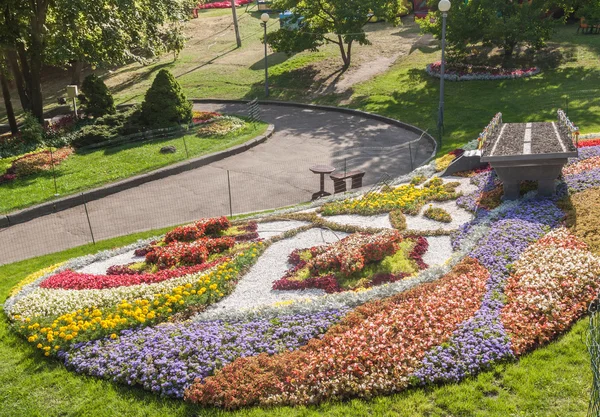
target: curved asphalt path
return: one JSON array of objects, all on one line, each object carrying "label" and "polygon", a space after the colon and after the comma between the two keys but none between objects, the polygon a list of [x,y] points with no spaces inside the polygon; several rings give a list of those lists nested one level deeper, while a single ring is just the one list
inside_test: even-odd
[{"label": "curved asphalt path", "polygon": [[[280,207],[308,201],[319,186],[319,177],[308,170],[311,165],[326,164],[336,167],[338,171],[360,169],[366,171],[364,185],[375,184],[385,175],[394,177],[411,171],[408,148],[397,146],[419,138],[416,133],[372,119],[328,110],[307,109],[273,105],[261,105],[261,119],[275,125],[275,134],[264,143],[245,152],[193,170],[147,183],[89,203],[87,207],[95,239],[100,240],[136,232],[188,222],[204,217],[229,214],[228,175],[232,194],[231,209],[234,214]],[[8,263],[62,250],[92,241],[84,208],[80,206],[38,218],[28,222],[0,230],[0,264]],[[246,106],[241,104],[195,104],[194,109],[220,111],[224,113],[246,114]],[[433,150],[433,145],[423,139],[417,149],[412,148],[415,167],[426,160]],[[333,192],[332,181],[326,177],[326,191]]]}]

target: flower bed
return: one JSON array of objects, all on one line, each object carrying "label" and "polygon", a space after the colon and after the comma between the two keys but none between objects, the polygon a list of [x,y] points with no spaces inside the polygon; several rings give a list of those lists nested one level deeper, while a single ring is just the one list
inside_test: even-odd
[{"label": "flower bed", "polygon": [[[451,236],[455,252],[445,264],[427,269],[421,257],[427,249],[427,240],[388,229],[362,230],[332,244],[302,249],[318,242],[299,244],[288,230],[281,242],[292,266],[274,288],[299,291],[291,300],[274,303],[273,298],[249,308],[231,308],[231,299],[220,302],[270,243],[257,241],[257,223],[232,226],[223,217],[176,228],[165,236],[40,271],[24,280],[3,305],[16,330],[47,356],[57,355],[72,370],[169,395],[205,405],[233,408],[252,405],[310,404],[322,401],[387,394],[420,384],[458,381],[549,342],[582,316],[600,287],[599,229],[595,220],[600,181],[600,170],[595,166],[600,146],[580,147],[580,156],[566,165],[557,197],[539,199],[528,189],[521,200],[503,202],[494,198],[501,184],[491,170],[467,174],[478,190],[456,202],[472,208],[476,216]],[[349,209],[362,214],[394,212],[401,227],[403,212],[411,213],[430,200],[456,198],[455,184],[419,178],[412,183],[386,189],[362,199],[340,201],[323,206],[323,213]],[[85,265],[134,251],[146,261],[111,267],[104,276],[73,272]],[[274,259],[270,250],[251,271],[251,278],[237,286],[236,293],[256,285],[255,278],[276,267],[278,277],[286,269],[285,258]],[[403,179],[435,175],[435,163]],[[313,213],[312,226],[334,225]],[[297,232],[311,226],[299,222]],[[271,277],[264,286],[271,295]],[[410,271],[393,267],[410,264]]]},{"label": "flower bed", "polygon": [[396,188],[368,194],[361,198],[353,199],[349,199],[327,203],[322,206],[322,214],[326,216],[342,214],[351,214],[370,215],[382,213],[387,213],[395,209],[399,210],[406,214],[417,215],[424,204],[430,201],[445,201],[458,198],[459,194],[454,191],[458,183],[454,183],[452,187],[446,187],[441,179],[437,178],[425,183],[422,187],[418,188],[413,184],[402,185]]},{"label": "flower bed", "polygon": [[13,161],[11,167],[7,169],[5,173],[0,178],[0,183],[6,182],[25,177],[44,171],[50,170],[58,165],[73,153],[73,149],[69,147],[65,147],[52,152],[49,150],[45,150],[28,154],[18,158]]},{"label": "flower bed", "polygon": [[444,209],[431,206],[425,210],[423,214],[427,218],[444,223],[448,223],[452,222],[452,218],[450,214]]},{"label": "flower bed", "polygon": [[[539,73],[540,69],[536,67],[517,69],[506,69],[499,67],[477,66],[462,64],[446,64],[444,79],[451,81],[489,80],[514,79],[532,76]],[[427,74],[440,79],[441,67],[441,61],[427,65],[426,70]]]},{"label": "flower bed", "polygon": [[427,266],[423,261],[421,256],[427,251],[427,241],[421,237],[414,242],[410,240],[403,241],[398,231],[386,231],[372,235],[356,233],[328,246],[318,246],[307,249],[293,251],[290,255],[289,262],[292,266],[280,280],[273,283],[273,290],[299,290],[309,288],[318,288],[330,293],[352,290],[357,290],[400,280]]},{"label": "flower bed", "polygon": [[[274,354],[295,349],[322,335],[326,330],[341,319],[348,310],[329,310],[314,314],[303,314],[283,316],[276,320],[243,320],[226,323],[219,321],[199,323],[168,324],[140,329],[123,331],[117,338],[106,338],[77,345],[74,350],[60,354],[66,366],[77,372],[108,379],[130,385],[141,385],[147,390],[169,396],[182,397],[184,390],[196,380],[200,381],[214,373],[218,369],[240,357],[254,356],[261,353]],[[150,361],[154,366],[147,366]]]},{"label": "flower bed", "polygon": [[576,147],[581,148],[593,146],[600,146],[600,138],[595,138],[591,139],[587,139],[579,140]]},{"label": "flower bed", "polygon": [[222,116],[222,114],[215,112],[193,111],[192,121],[194,125],[201,124],[209,122],[213,119]]},{"label": "flower bed", "polygon": [[234,116],[223,116],[211,119],[203,125],[197,130],[197,137],[220,136],[224,136],[237,131],[245,127],[246,123],[244,120]]},{"label": "flower bed", "polygon": [[472,315],[479,307],[484,292],[487,273],[477,261],[466,259],[448,275],[433,284],[427,284],[387,300],[369,303],[349,314],[341,324],[330,329],[322,339],[312,341],[305,347],[297,351],[271,357],[264,355],[239,359],[226,366],[217,374],[193,385],[186,392],[186,399],[201,404],[232,408],[257,404],[267,405],[280,404],[306,404],[332,398],[343,398],[351,396],[369,397],[379,394],[399,390],[408,386],[410,375],[430,347],[444,342],[458,323]]},{"label": "flower bed", "polygon": [[[213,9],[230,8],[231,6],[231,2],[229,1],[215,1],[217,2],[212,2],[198,5],[196,9]],[[252,3],[255,0],[235,0],[235,3],[236,7],[240,7],[240,6]]]},{"label": "flower bed", "polygon": [[507,304],[502,311],[502,322],[511,336],[512,348],[517,355],[549,341],[566,330],[587,311],[588,305],[597,295],[600,284],[600,259],[589,252],[586,244],[571,234],[566,229],[562,228],[548,234],[528,249],[514,266],[514,272],[508,281],[506,291]]}]

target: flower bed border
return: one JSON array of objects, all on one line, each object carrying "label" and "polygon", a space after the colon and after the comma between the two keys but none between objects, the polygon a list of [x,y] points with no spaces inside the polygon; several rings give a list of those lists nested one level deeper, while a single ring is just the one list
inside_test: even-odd
[{"label": "flower bed border", "polygon": [[[460,75],[454,72],[445,72],[444,79],[448,81],[489,81],[509,79],[517,79],[529,77],[539,74],[541,71],[539,67],[533,67],[528,69],[511,69],[512,74],[497,74],[477,73]],[[432,66],[439,63],[439,61],[426,65],[425,71],[430,77],[441,78],[440,73],[432,70]],[[516,74],[515,72],[521,72]]]}]

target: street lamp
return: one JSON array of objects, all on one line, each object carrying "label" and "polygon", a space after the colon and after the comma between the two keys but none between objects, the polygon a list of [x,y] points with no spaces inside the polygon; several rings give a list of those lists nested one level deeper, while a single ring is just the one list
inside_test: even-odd
[{"label": "street lamp", "polygon": [[270,17],[268,13],[263,13],[260,18],[262,22],[261,24],[264,28],[264,50],[265,54],[264,58],[265,72],[265,97],[269,97],[268,74],[267,50],[267,22],[269,21]]},{"label": "street lamp", "polygon": [[441,58],[440,81],[440,96],[438,118],[438,133],[441,147],[442,144],[442,140],[444,125],[444,87],[445,65],[446,24],[447,16],[451,6],[451,2],[448,0],[439,0],[438,7],[439,11],[442,12],[442,54]]}]

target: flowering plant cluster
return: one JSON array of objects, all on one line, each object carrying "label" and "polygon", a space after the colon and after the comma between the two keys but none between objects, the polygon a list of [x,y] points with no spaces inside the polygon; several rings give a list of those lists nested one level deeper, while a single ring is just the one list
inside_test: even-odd
[{"label": "flowering plant cluster", "polygon": [[582,140],[580,139],[577,144],[577,147],[580,148],[588,147],[593,146],[600,146],[600,138],[594,138],[592,139],[586,139]]},{"label": "flowering plant cluster", "polygon": [[452,217],[447,211],[442,208],[430,206],[424,211],[423,215],[427,218],[444,223],[448,223],[452,222]]},{"label": "flowering plant cluster", "polygon": [[464,149],[456,149],[451,151],[447,154],[435,160],[435,168],[436,172],[440,172],[445,170],[453,161],[459,157],[464,153]]},{"label": "flowering plant cluster", "polygon": [[[541,70],[537,67],[526,68],[520,69],[507,69],[499,67],[477,66],[466,64],[450,64],[446,63],[444,74],[444,79],[451,81],[489,80],[514,79],[532,76],[538,74]],[[426,70],[427,74],[440,79],[441,73],[441,61],[427,65]]]},{"label": "flowering plant cluster", "polygon": [[73,290],[96,289],[104,289],[162,282],[168,280],[204,271],[229,260],[228,258],[222,257],[212,262],[191,266],[185,266],[177,268],[158,271],[154,273],[145,273],[126,268],[119,274],[112,274],[102,275],[81,273],[70,270],[66,270],[51,276],[45,280],[40,284],[40,288]]},{"label": "flowering plant cluster", "polygon": [[11,181],[15,179],[25,177],[40,172],[49,170],[58,165],[74,152],[71,147],[65,147],[51,152],[50,150],[43,150],[25,155],[14,160],[11,165],[1,177],[0,175],[0,183]]},{"label": "flowering plant cluster", "polygon": [[[215,302],[231,291],[240,272],[255,260],[262,248],[263,244],[259,241],[256,245],[236,255],[232,261],[223,263],[206,273],[188,275],[188,281],[173,287],[165,287],[161,289],[154,284],[137,286],[149,288],[153,291],[138,297],[135,291],[128,293],[122,289],[128,290],[136,286],[116,288],[127,295],[107,305],[100,302],[88,302],[76,309],[69,308],[63,313],[50,312],[44,315],[23,309],[23,302],[36,301],[46,307],[53,307],[51,301],[46,298],[25,297],[13,306],[11,318],[20,324],[16,327],[29,341],[43,351],[46,356],[68,349],[75,343],[106,337],[116,339],[119,331],[135,327],[143,327],[161,322],[173,315],[193,306],[203,306]],[[114,289],[106,290],[90,290],[97,292],[110,292]],[[78,291],[77,298],[85,300],[86,297],[78,297],[84,291]],[[176,282],[175,279],[165,282]]]},{"label": "flowering plant cluster", "polygon": [[434,283],[424,285],[385,300],[367,303],[350,313],[339,325],[329,329],[322,339],[313,340],[299,350],[270,357],[263,355],[239,359],[227,365],[216,375],[194,383],[185,393],[186,399],[200,404],[234,408],[256,404],[309,404],[325,399],[342,398],[353,396],[368,397],[405,388],[409,385],[409,378],[429,348],[442,343],[449,337],[457,324],[471,316],[478,309],[485,291],[488,273],[476,260],[466,259],[448,275]]},{"label": "flowering plant cluster", "polygon": [[239,358],[253,356],[263,353],[273,355],[296,349],[319,337],[347,313],[346,309],[282,316],[275,320],[261,319],[249,319],[226,322],[212,321],[197,323],[166,324],[147,328],[122,331],[117,338],[106,338],[76,345],[73,350],[59,354],[66,365],[77,372],[109,379],[130,385],[140,385],[153,392],[181,398],[185,389],[196,380],[200,381],[213,374],[218,369]]},{"label": "flowering plant cluster", "polygon": [[375,234],[355,233],[333,244],[293,251],[288,258],[292,266],[281,279],[274,282],[273,290],[298,290],[310,288],[321,289],[329,293],[367,288],[385,283],[398,281],[411,275],[418,270],[428,268],[421,258],[428,248],[427,240],[418,236],[403,242],[400,233],[394,230]]},{"label": "flowering plant cluster", "polygon": [[[228,8],[232,7],[230,1],[217,1],[215,2],[210,2],[203,4],[197,6],[197,9],[203,9]],[[254,1],[252,0],[235,0],[235,3],[236,7],[252,3]]]},{"label": "flowering plant cluster", "polygon": [[509,279],[505,291],[507,302],[502,312],[502,322],[510,335],[514,353],[520,354],[538,345],[549,341],[567,329],[586,312],[589,304],[597,295],[600,284],[600,258],[594,256],[588,250],[587,245],[563,227],[550,233],[529,248],[514,266],[514,272]]},{"label": "flowering plant cluster", "polygon": [[208,122],[217,117],[221,117],[223,115],[222,114],[215,112],[193,111],[192,122],[195,124],[203,124]]},{"label": "flowering plant cluster", "polygon": [[427,183],[419,188],[413,184],[408,184],[387,190],[367,194],[361,198],[335,201],[327,203],[322,206],[322,214],[326,216],[341,214],[351,214],[370,215],[389,212],[395,209],[400,209],[403,213],[415,215],[418,214],[423,205],[430,201],[445,201],[458,198],[460,194],[456,193],[455,189],[458,183],[452,183],[456,186],[447,187],[443,184],[443,180],[439,179],[439,182],[435,182],[431,184]]},{"label": "flowering plant cluster", "polygon": [[197,136],[201,137],[216,136],[223,136],[239,130],[245,127],[246,123],[244,120],[234,116],[221,116],[210,120],[197,130]]}]

